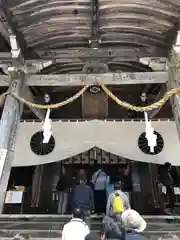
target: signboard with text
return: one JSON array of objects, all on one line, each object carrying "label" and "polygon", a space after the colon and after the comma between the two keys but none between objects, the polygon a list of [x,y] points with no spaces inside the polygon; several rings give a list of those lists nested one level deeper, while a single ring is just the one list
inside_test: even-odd
[{"label": "signboard with text", "polygon": [[23,195],[23,191],[7,191],[5,201],[6,204],[21,204],[22,202]]}]

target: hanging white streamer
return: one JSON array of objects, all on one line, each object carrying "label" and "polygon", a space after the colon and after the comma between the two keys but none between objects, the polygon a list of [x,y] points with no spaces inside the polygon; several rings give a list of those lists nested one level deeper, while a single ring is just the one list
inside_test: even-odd
[{"label": "hanging white streamer", "polygon": [[46,115],[43,127],[43,134],[44,140],[43,138],[43,143],[48,143],[51,137],[52,133],[51,128],[52,128],[51,123],[52,122],[50,118],[50,109],[48,109]]},{"label": "hanging white streamer", "polygon": [[151,123],[152,122],[148,120],[148,117],[147,112],[144,112],[145,119],[146,129],[145,127],[146,138],[148,141],[148,145],[150,148],[150,152],[153,153],[154,153],[154,149],[156,145],[157,147],[157,136],[158,135],[154,134],[154,128],[152,128]]}]

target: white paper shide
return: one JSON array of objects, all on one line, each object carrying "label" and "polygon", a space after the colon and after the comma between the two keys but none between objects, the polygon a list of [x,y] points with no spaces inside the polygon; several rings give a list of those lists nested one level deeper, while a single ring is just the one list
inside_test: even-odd
[{"label": "white paper shide", "polygon": [[52,120],[50,118],[50,109],[48,109],[46,115],[43,127],[43,143],[48,143],[51,137],[52,133],[51,129],[52,127],[51,122],[52,124]]},{"label": "white paper shide", "polygon": [[156,145],[157,147],[157,136],[158,135],[154,134],[154,128],[152,128],[151,123],[152,122],[148,120],[148,117],[147,112],[144,112],[145,119],[146,129],[145,127],[146,138],[148,141],[148,145],[150,148],[150,152],[153,153],[154,153],[154,149]]}]

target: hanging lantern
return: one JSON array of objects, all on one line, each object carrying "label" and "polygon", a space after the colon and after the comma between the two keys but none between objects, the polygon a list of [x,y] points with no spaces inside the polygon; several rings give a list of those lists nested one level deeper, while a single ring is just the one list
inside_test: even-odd
[{"label": "hanging lantern", "polygon": [[158,135],[154,134],[154,128],[152,128],[151,123],[152,122],[148,120],[148,117],[147,112],[144,112],[145,119],[146,129],[145,127],[146,138],[148,142],[148,146],[150,147],[150,152],[153,153],[154,153],[154,149],[157,145],[157,136]]}]

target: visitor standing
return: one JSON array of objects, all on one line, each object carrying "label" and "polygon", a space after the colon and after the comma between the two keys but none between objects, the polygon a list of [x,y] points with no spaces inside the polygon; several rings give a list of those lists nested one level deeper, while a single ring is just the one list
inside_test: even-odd
[{"label": "visitor standing", "polygon": [[147,239],[143,234],[143,232],[146,228],[147,224],[145,220],[139,215],[139,213],[134,210],[130,209],[128,209],[124,211],[121,216],[122,222],[126,232],[125,235],[125,240],[147,240]]},{"label": "visitor standing", "polygon": [[168,162],[167,161],[164,165],[159,168],[159,180],[166,188],[166,195],[168,196],[169,202],[167,207],[171,209],[173,212],[175,205],[175,197],[174,186],[174,182],[172,174],[172,167],[170,163]]},{"label": "visitor standing", "polygon": [[58,206],[58,213],[61,214],[65,214],[67,209],[68,197],[69,190],[70,186],[70,181],[68,173],[67,173],[65,168],[63,166],[62,169],[59,180],[58,181],[56,188],[59,193]]},{"label": "visitor standing", "polygon": [[93,191],[91,187],[86,184],[86,180],[84,177],[84,175],[82,175],[80,179],[80,181],[78,185],[73,189],[72,194],[72,209],[74,209],[79,208],[81,211],[83,215],[83,218],[90,227],[90,215],[93,210],[94,210],[94,200]]},{"label": "visitor standing", "polygon": [[64,225],[62,233],[62,240],[84,240],[86,236],[90,233],[90,230],[87,224],[83,221],[82,217],[83,217],[82,213],[80,209],[76,208],[73,212],[73,217],[68,223]]},{"label": "visitor standing", "polygon": [[94,191],[95,208],[95,212],[98,214],[100,214],[105,213],[106,209],[106,199],[107,201],[106,193],[107,185],[109,181],[109,177],[108,176],[103,169],[99,169],[92,175],[92,179],[91,181],[93,185]]},{"label": "visitor standing", "polygon": [[121,215],[123,211],[130,208],[131,207],[129,201],[128,197],[127,196],[121,189],[121,181],[118,181],[114,186],[114,191],[109,195],[106,208],[106,215],[109,216],[113,216],[114,214],[119,215]]},{"label": "visitor standing", "polygon": [[125,236],[125,233],[124,228],[122,224],[121,218],[118,217],[120,216],[115,214],[112,216],[108,216],[106,215],[103,219],[102,224],[103,230],[105,233],[106,239],[108,240],[112,239],[116,240],[116,239],[120,240],[124,240]]}]

